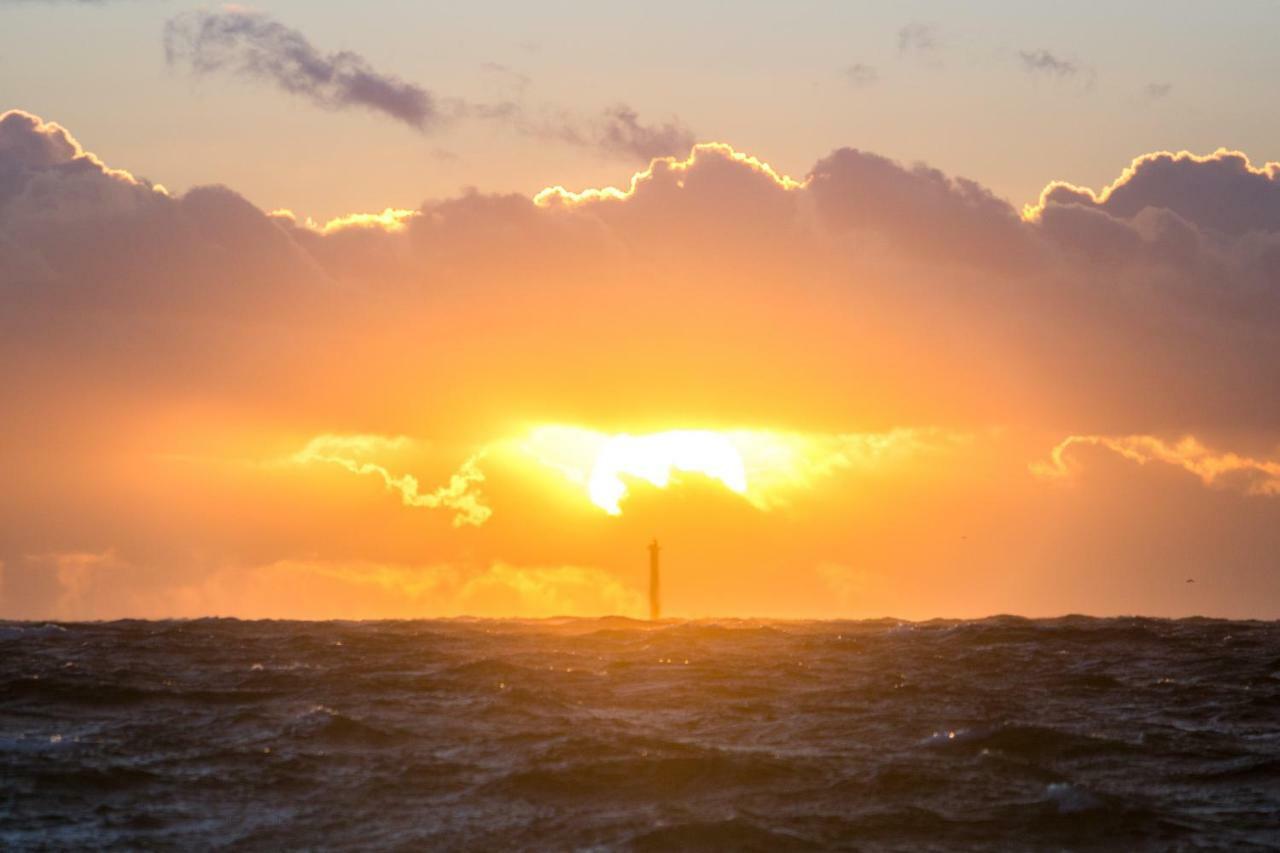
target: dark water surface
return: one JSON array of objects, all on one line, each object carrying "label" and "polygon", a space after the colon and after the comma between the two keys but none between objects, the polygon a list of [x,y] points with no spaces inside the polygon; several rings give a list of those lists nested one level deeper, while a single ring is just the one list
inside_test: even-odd
[{"label": "dark water surface", "polygon": [[1164,850],[1280,848],[1280,623],[1069,618],[1037,621],[1000,617],[976,622],[698,622],[653,626],[622,620],[312,623],[217,620],[49,625],[0,622],[0,846],[7,848],[130,848],[559,849]]}]

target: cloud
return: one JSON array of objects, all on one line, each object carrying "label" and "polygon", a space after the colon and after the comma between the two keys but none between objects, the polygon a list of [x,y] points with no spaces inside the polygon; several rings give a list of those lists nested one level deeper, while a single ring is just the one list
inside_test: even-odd
[{"label": "cloud", "polygon": [[862,63],[854,63],[843,70],[844,75],[851,85],[859,88],[871,85],[879,80],[879,73],[875,67]]},{"label": "cloud", "polygon": [[1044,49],[1019,51],[1019,56],[1023,69],[1030,73],[1042,74],[1058,78],[1073,77],[1080,73],[1080,69],[1077,64],[1069,60],[1061,58]]},{"label": "cloud", "polygon": [[1048,461],[1032,463],[1031,471],[1039,476],[1056,479],[1066,478],[1072,474],[1075,466],[1071,453],[1077,447],[1099,447],[1110,451],[1141,466],[1153,462],[1175,466],[1197,477],[1207,486],[1232,487],[1251,495],[1280,495],[1280,461],[1255,458],[1232,452],[1219,452],[1210,449],[1193,436],[1187,436],[1175,442],[1167,442],[1157,437],[1146,435],[1116,436],[1088,435],[1072,435],[1064,439],[1052,450]]},{"label": "cloud", "polygon": [[166,24],[164,40],[166,58],[170,65],[187,65],[194,74],[228,73],[251,79],[270,82],[287,93],[305,98],[326,109],[362,108],[394,118],[418,130],[426,130],[442,118],[435,96],[424,88],[375,70],[365,58],[349,50],[326,54],[314,47],[302,33],[258,12],[230,9],[217,12],[188,12],[171,19]]},{"label": "cloud", "polygon": [[[24,364],[43,348],[74,345],[90,365],[82,381],[132,372],[180,387],[197,375],[229,392],[250,393],[244,371],[309,370],[336,357],[304,341],[294,357],[262,359],[280,345],[265,334],[274,318],[288,317],[292,337],[346,335],[354,316],[383,329],[378,337],[346,347],[347,362],[400,377],[421,372],[424,388],[441,383],[402,350],[431,330],[430,347],[447,346],[452,372],[491,371],[489,352],[523,340],[540,353],[536,365],[516,359],[505,367],[537,388],[557,371],[625,374],[653,335],[668,342],[658,362],[687,358],[726,370],[705,335],[748,295],[775,305],[779,293],[794,291],[795,339],[777,342],[779,360],[821,381],[854,382],[900,402],[878,427],[944,423],[960,404],[947,397],[1001,376],[1053,407],[1110,413],[1097,431],[1202,428],[1237,417],[1268,424],[1279,407],[1251,393],[1277,377],[1268,320],[1280,314],[1274,279],[1280,215],[1275,165],[1252,166],[1242,154],[1152,154],[1135,161],[1112,186],[1097,192],[1054,182],[1025,216],[975,181],[853,149],[835,151],[797,179],[724,144],[696,145],[686,158],[659,158],[619,187],[547,189],[531,198],[473,193],[409,209],[350,215],[323,225],[297,223],[284,213],[266,214],[226,188],[200,188],[175,198],[97,161],[56,125],[16,111],[0,118],[0,237],[9,256],[0,277],[13,305],[10,338]],[[955,380],[907,407],[906,361],[886,355],[926,328],[935,345],[913,357],[914,371],[941,371]],[[877,323],[855,344],[832,332],[822,360],[802,324],[823,328],[845,310]],[[122,330],[137,325],[131,347],[112,346],[87,313],[54,309],[69,304],[110,305]],[[753,362],[751,335],[777,336],[753,319],[725,331]],[[554,310],[553,293],[591,307],[578,321]],[[200,324],[192,330],[141,319],[161,309]],[[1155,401],[1136,391],[1153,383],[1176,390]],[[425,299],[455,302],[452,315],[427,312]],[[658,310],[658,299],[679,299],[681,311]],[[858,356],[842,379],[831,366]],[[307,433],[346,432],[323,422]],[[632,296],[622,310],[609,294]],[[512,327],[493,342],[500,321]],[[581,366],[586,346],[595,367]]]},{"label": "cloud", "polygon": [[528,75],[503,64],[490,61],[481,63],[481,70],[495,79],[501,82],[517,97],[521,96],[532,84],[532,78]]},{"label": "cloud", "polygon": [[[625,579],[653,532],[682,537],[709,572],[759,572],[728,593],[704,591],[702,601],[767,610],[784,595],[766,573],[784,565],[866,566],[889,613],[915,589],[934,589],[943,604],[959,593],[927,569],[943,557],[941,539],[890,534],[948,528],[956,512],[998,512],[1006,530],[1039,530],[1055,492],[1025,472],[1052,436],[1082,436],[1057,454],[1051,473],[1087,451],[1126,452],[1196,475],[1172,501],[1197,501],[1202,480],[1235,493],[1273,489],[1272,455],[1236,449],[1236,434],[1280,441],[1280,324],[1280,167],[1224,150],[1207,156],[1158,152],[1140,157],[1102,190],[1052,183],[1025,215],[977,181],[863,151],[843,148],[792,174],[724,143],[701,143],[680,156],[658,157],[614,186],[551,188],[531,196],[477,192],[318,223],[257,207],[231,189],[210,185],[176,195],[100,161],[61,126],[16,110],[0,115],[0,373],[1,556],[9,612],[75,587],[73,567],[60,587],[53,564],[30,555],[112,554],[123,567],[92,570],[115,584],[79,598],[88,612],[164,612],[165,595],[185,588],[191,602],[284,599],[309,576],[261,566],[446,567],[381,583],[325,579],[333,613],[356,587],[366,614],[407,612],[390,590],[407,584],[414,603],[497,566],[594,566]],[[821,437],[767,514],[724,489],[634,490],[619,517],[600,512],[553,469],[479,449],[541,423],[573,423],[607,436],[699,428]],[[472,587],[521,602],[515,588],[539,589],[546,577],[497,573]],[[1223,537],[1238,528],[1253,542],[1270,529],[1253,517],[1220,520]],[[1124,437],[1196,435],[1197,447],[1135,442]],[[949,453],[928,450],[963,435],[984,436]],[[786,606],[821,611],[830,593]],[[1017,559],[1048,552],[1027,540]],[[881,447],[868,437],[896,435],[911,435]],[[1142,541],[1161,541],[1154,521]]]},{"label": "cloud", "polygon": [[843,230],[875,232],[913,252],[961,258],[983,265],[1017,262],[1026,257],[1031,236],[1008,204],[974,181],[951,177],[921,164],[908,168],[881,156],[847,148],[833,152],[814,166],[807,189],[828,223]]},{"label": "cloud", "polygon": [[54,122],[46,122],[34,115],[21,110],[10,110],[0,114],[0,166],[4,180],[0,185],[0,201],[6,201],[18,188],[20,173],[36,170],[58,169],[64,173],[84,173],[112,178],[129,185],[137,185],[138,181],[126,171],[109,168],[91,152],[86,152],[66,129]]},{"label": "cloud", "polygon": [[687,153],[697,140],[694,132],[676,118],[663,123],[647,123],[641,120],[638,112],[625,104],[619,104],[604,110],[592,119],[583,119],[561,111],[546,111],[542,116],[521,107],[501,119],[510,122],[518,132],[536,138],[551,139],[597,152],[613,158],[647,161],[655,158]]},{"label": "cloud", "polygon": [[660,187],[676,186],[681,189],[686,180],[704,170],[711,171],[717,161],[733,164],[734,168],[761,176],[765,182],[785,191],[803,188],[807,183],[780,173],[759,159],[738,151],[723,143],[702,143],[694,146],[687,158],[679,158],[674,156],[655,158],[646,169],[633,174],[626,189],[612,186],[572,191],[558,185],[545,188],[533,197],[535,206],[546,207],[563,205],[574,206],[603,202],[619,202],[634,198],[647,186],[654,186],[654,193],[661,192]]},{"label": "cloud", "polygon": [[900,429],[884,433],[830,434],[738,429],[728,430],[668,430],[659,432],[610,434],[572,425],[547,424],[536,427],[520,439],[508,439],[517,452],[560,474],[599,509],[620,516],[632,483],[645,482],[663,490],[681,478],[682,474],[696,474],[724,487],[763,513],[784,507],[809,492],[816,484],[846,470],[865,475],[893,470],[897,464],[964,442],[965,436],[943,435],[940,431]]},{"label": "cloud", "polygon": [[333,218],[323,223],[319,223],[309,218],[300,224],[296,215],[290,210],[281,208],[270,212],[269,216],[324,234],[331,234],[346,230],[359,229],[381,231],[385,233],[401,233],[408,227],[409,221],[421,215],[421,211],[413,209],[387,208],[378,213],[352,213]]},{"label": "cloud", "polygon": [[210,567],[198,578],[184,578],[108,552],[56,552],[23,557],[12,574],[14,595],[0,599],[0,616],[69,620],[128,618],[188,618],[214,615],[247,618],[327,619],[476,617],[489,618],[626,615],[639,618],[643,613],[643,596],[609,571],[587,566],[524,566],[500,560],[486,566],[302,559],[288,559],[249,565],[231,563]]},{"label": "cloud", "polygon": [[1147,209],[1168,210],[1193,226],[1237,236],[1250,232],[1280,232],[1280,163],[1270,163],[1254,166],[1243,152],[1221,149],[1205,157],[1186,152],[1154,152],[1135,158],[1113,183],[1097,191],[1063,182],[1052,182],[1044,190],[1037,206],[1029,209],[1028,214],[1034,217],[1048,205],[1078,205],[1101,211],[1116,219],[1133,219]]},{"label": "cloud", "polygon": [[101,552],[57,552],[25,556],[23,562],[26,569],[49,574],[55,593],[48,605],[46,617],[65,620],[85,619],[94,612],[94,600],[98,589],[118,582],[125,565],[112,549]]},{"label": "cloud", "polygon": [[410,474],[396,475],[369,458],[403,451],[411,443],[405,436],[389,437],[373,435],[322,435],[314,438],[301,450],[289,457],[289,461],[298,465],[307,465],[318,462],[332,464],[359,475],[372,475],[381,479],[388,490],[398,493],[404,506],[419,508],[448,508],[456,511],[453,521],[455,527],[482,525],[493,514],[474,487],[486,479],[479,466],[480,454],[469,457],[450,478],[448,484],[427,493],[421,492],[418,479]]},{"label": "cloud", "polygon": [[[481,569],[453,566],[285,561],[264,566],[224,572],[225,579],[234,585],[271,587],[301,583],[312,589],[316,584],[333,589],[333,597],[320,597],[318,618],[348,618],[364,609],[373,614],[385,613],[388,604],[399,614],[408,617],[468,616],[488,618],[625,615],[637,617],[642,614],[642,596],[610,573],[597,568],[577,566],[517,566],[501,560]],[[223,591],[224,607],[237,607],[240,595]],[[285,602],[258,604],[265,613],[276,612]],[[194,612],[211,612],[208,605],[194,607]]]},{"label": "cloud", "polygon": [[623,586],[616,578],[598,569],[583,567],[516,567],[500,563],[467,580],[457,594],[460,612],[480,615],[542,617],[573,615],[604,615],[613,614],[639,617],[642,613],[642,598],[638,591]]},{"label": "cloud", "polygon": [[937,51],[940,45],[937,26],[931,23],[917,22],[911,22],[900,28],[897,34],[897,43],[899,53],[931,54]]},{"label": "cloud", "polygon": [[636,111],[624,105],[619,105],[605,111],[595,135],[594,145],[607,151],[644,160],[675,154],[682,154],[690,150],[696,140],[692,131],[676,120],[660,124],[643,124]]},{"label": "cloud", "polygon": [[483,63],[482,70],[507,84],[499,100],[487,103],[440,97],[418,85],[375,70],[365,58],[349,50],[326,54],[311,44],[304,34],[260,12],[229,8],[218,12],[197,11],[180,14],[167,22],[164,39],[166,59],[170,66],[185,66],[195,75],[228,74],[270,83],[285,92],[331,110],[361,108],[398,120],[420,131],[432,130],[446,120],[466,119],[499,122],[525,134],[588,148],[616,157],[644,160],[688,151],[696,139],[692,131],[677,119],[661,123],[643,123],[637,111],[622,103],[606,109],[588,121],[557,110],[540,115],[524,103],[531,78],[494,62]]}]

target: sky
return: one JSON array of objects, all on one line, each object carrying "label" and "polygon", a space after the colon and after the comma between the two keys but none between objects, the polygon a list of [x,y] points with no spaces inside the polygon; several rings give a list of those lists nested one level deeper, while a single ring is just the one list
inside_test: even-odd
[{"label": "sky", "polygon": [[0,618],[77,619],[144,617],[408,618],[446,616],[645,615],[649,539],[662,541],[664,612],[674,617],[914,618],[1083,613],[1280,618],[1280,164],[1280,117],[1259,105],[1280,65],[1268,39],[1277,4],[844,4],[466,4],[289,2],[198,7],[171,0],[0,0]]}]

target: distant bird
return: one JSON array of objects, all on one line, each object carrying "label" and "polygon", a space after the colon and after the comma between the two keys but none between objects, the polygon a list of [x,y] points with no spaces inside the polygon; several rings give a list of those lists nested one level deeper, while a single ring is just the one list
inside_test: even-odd
[{"label": "distant bird", "polygon": [[1194,578],[1190,578],[1186,579],[1185,583],[1192,584],[1196,582]]}]

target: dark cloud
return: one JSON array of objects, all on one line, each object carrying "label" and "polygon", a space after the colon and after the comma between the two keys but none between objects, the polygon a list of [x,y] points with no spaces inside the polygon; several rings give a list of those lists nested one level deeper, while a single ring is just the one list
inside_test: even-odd
[{"label": "dark cloud", "polygon": [[186,65],[196,74],[229,73],[270,83],[328,109],[364,108],[393,118],[422,131],[441,118],[434,95],[421,87],[373,69],[366,59],[350,50],[325,54],[313,46],[301,32],[286,26],[261,13],[238,11],[192,12],[175,17],[166,23],[164,42],[167,61],[172,65]]},{"label": "dark cloud", "polygon": [[843,69],[843,74],[850,83],[857,87],[861,87],[873,84],[879,80],[879,74],[875,67],[862,63],[855,63]]},{"label": "dark cloud", "polygon": [[[174,198],[91,157],[62,129],[20,112],[0,118],[0,287],[7,304],[0,350],[25,388],[66,389],[127,381],[252,399],[255,406],[312,386],[333,389],[308,401],[341,419],[372,387],[361,377],[414,371],[421,393],[460,401],[468,382],[451,374],[447,383],[417,351],[428,338],[461,372],[486,370],[495,328],[541,356],[536,370],[504,359],[500,368],[531,400],[553,377],[577,377],[586,351],[601,383],[619,383],[658,330],[663,352],[689,365],[688,391],[768,355],[755,400],[778,398],[798,407],[791,384],[803,375],[834,401],[873,392],[894,421],[945,422],[960,411],[1002,417],[1015,410],[1071,419],[1071,433],[1245,425],[1280,430],[1280,400],[1258,392],[1280,384],[1280,192],[1276,166],[1254,167],[1241,155],[1149,155],[1103,193],[1054,184],[1028,219],[978,183],[847,148],[818,161],[805,183],[788,183],[724,147],[701,146],[691,161],[659,162],[630,193],[538,205],[526,197],[471,194],[425,205],[389,226],[310,228],[266,214],[227,188],[201,188]],[[722,322],[726,305],[769,304],[796,315],[764,329],[744,319],[731,344],[708,344],[704,332]],[[623,111],[621,137],[605,141],[647,156],[688,140],[674,133],[628,138],[634,117]],[[913,372],[947,381],[914,390]],[[377,329],[379,334],[351,340],[353,328]],[[658,307],[681,304],[677,317]]]},{"label": "dark cloud", "polygon": [[812,171],[809,190],[828,222],[842,229],[881,233],[913,253],[945,257],[985,266],[1026,262],[1030,246],[1029,233],[1011,206],[974,181],[951,177],[921,164],[908,168],[881,156],[848,148],[837,151],[817,163]]},{"label": "dark cloud", "polygon": [[1073,77],[1080,73],[1080,69],[1077,64],[1069,60],[1061,58],[1044,49],[1024,50],[1019,52],[1019,56],[1023,69],[1030,73],[1037,73],[1060,78]]},{"label": "dark cloud", "polygon": [[1075,204],[1097,209],[1117,219],[1132,219],[1148,208],[1169,210],[1196,227],[1232,235],[1244,235],[1250,232],[1280,232],[1280,167],[1275,164],[1254,167],[1245,155],[1239,152],[1222,150],[1206,158],[1185,153],[1158,152],[1138,158],[1118,181],[1099,193],[1062,183],[1050,185],[1042,197],[1041,204]]},{"label": "dark cloud", "polygon": [[363,108],[395,119],[419,130],[427,130],[446,118],[497,121],[526,134],[553,139],[633,160],[687,152],[696,138],[691,130],[675,119],[662,123],[643,123],[637,112],[624,104],[609,108],[590,121],[562,112],[544,111],[540,118],[524,101],[532,80],[526,75],[494,62],[482,63],[482,69],[501,84],[498,100],[487,103],[437,97],[423,87],[374,70],[366,59],[353,52],[321,53],[301,32],[260,13],[236,10],[216,12],[190,12],[171,19],[166,25],[164,41],[168,64],[188,66],[194,74],[228,73],[267,82],[327,109]]}]

